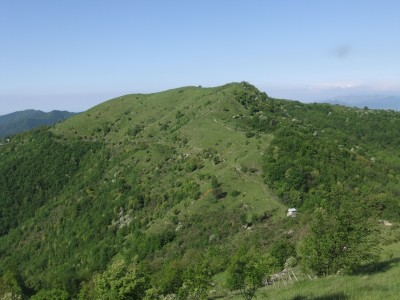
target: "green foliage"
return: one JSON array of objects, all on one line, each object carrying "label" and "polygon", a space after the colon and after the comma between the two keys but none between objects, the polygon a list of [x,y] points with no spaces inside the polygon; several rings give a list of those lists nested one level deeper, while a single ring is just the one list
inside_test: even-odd
[{"label": "green foliage", "polygon": [[176,119],[179,119],[183,117],[185,115],[179,110],[178,110],[175,115]]},{"label": "green foliage", "polygon": [[54,135],[44,130],[38,130],[31,140],[29,135],[22,135],[15,137],[13,142],[10,143],[3,153],[4,158],[0,164],[0,210],[2,217],[0,220],[0,236],[6,234],[10,229],[14,228],[35,214],[35,211],[45,203],[47,199],[56,196],[76,173],[80,167],[80,163],[89,151],[97,150],[100,146],[95,143],[80,142],[64,143],[56,140]]},{"label": "green foliage", "polygon": [[246,132],[245,136],[248,138],[250,138],[254,136],[256,134],[254,132],[248,131],[250,132]]},{"label": "green foliage", "polygon": [[260,286],[263,277],[267,271],[259,256],[253,253],[246,251],[242,249],[233,257],[227,269],[227,286],[232,290],[240,290],[241,294],[245,300],[250,300],[254,297],[257,290]]},{"label": "green foliage", "polygon": [[[398,161],[395,157],[396,149],[392,141],[397,139],[394,132],[400,121],[398,115],[392,112],[380,111],[365,112],[353,109],[347,109],[316,104],[308,106],[298,103],[285,102],[281,108],[286,112],[286,116],[275,131],[273,140],[266,156],[264,170],[266,181],[282,199],[286,203],[291,206],[312,209],[319,206],[322,201],[327,198],[338,183],[343,184],[355,202],[376,195],[380,196],[380,205],[372,208],[380,217],[393,218],[393,204],[392,198],[398,193],[392,187],[400,184],[399,179],[389,175],[394,166],[398,167]],[[387,127],[384,134],[386,138],[380,138],[374,134],[379,130],[371,128],[374,123],[378,128]],[[380,156],[379,162],[375,156]]]},{"label": "green foliage", "polygon": [[216,200],[222,199],[226,197],[227,193],[222,190],[222,188],[218,187],[214,189],[213,189],[212,193]]},{"label": "green foliage", "polygon": [[128,130],[128,135],[135,137],[137,135],[142,131],[144,127],[142,125],[136,124],[134,127]]},{"label": "green foliage", "polygon": [[272,245],[269,250],[270,255],[276,259],[280,268],[283,269],[286,261],[289,257],[292,257],[296,255],[296,251],[294,245],[288,241],[283,239],[278,241],[273,244]]},{"label": "green foliage", "polygon": [[324,276],[337,273],[345,273],[354,272],[363,263],[376,261],[379,256],[379,250],[375,227],[374,223],[369,218],[368,212],[363,211],[366,209],[344,199],[336,199],[335,205],[331,205],[319,208],[315,210],[310,224],[309,233],[302,241],[299,246],[299,252],[304,266],[320,276]]},{"label": "green foliage", "polygon": [[195,170],[203,168],[203,164],[198,159],[194,158],[189,158],[186,163],[186,164],[185,168],[187,172],[194,172]]},{"label": "green foliage", "polygon": [[[256,295],[258,299],[272,299],[276,300],[299,299],[360,299],[367,300],[384,299],[397,300],[400,289],[398,282],[398,278],[400,278],[400,243],[396,243],[383,248],[384,253],[394,253],[393,257],[389,259],[386,255],[382,256],[380,261],[376,264],[369,265],[369,271],[365,270],[352,275],[336,275],[318,278],[314,278],[311,280],[301,280],[287,286],[282,286],[275,288],[269,286],[259,289]],[[227,295],[221,299],[228,299],[237,300],[241,297],[233,295]],[[297,275],[301,272],[295,272]]]},{"label": "green foliage", "polygon": [[68,294],[66,291],[53,289],[54,290],[42,290],[30,298],[32,300],[66,300],[70,299]]},{"label": "green foliage", "polygon": [[77,299],[80,300],[92,300],[96,299],[96,291],[94,287],[94,281],[92,280],[88,282],[83,282],[80,284],[80,288],[79,291],[77,295]]},{"label": "green foliage", "polygon": [[179,298],[184,299],[200,300],[207,299],[208,292],[211,287],[211,274],[207,266],[199,263],[194,266],[186,270],[183,276],[183,284],[178,293]]},{"label": "green foliage", "polygon": [[212,176],[211,181],[211,186],[214,190],[215,189],[220,187],[220,183],[217,178],[216,176]]},{"label": "green foliage", "polygon": [[144,297],[149,286],[148,276],[135,264],[127,266],[124,261],[120,260],[112,263],[107,270],[95,277],[94,281],[97,298],[107,300],[121,300],[134,299],[138,300],[144,298]]},{"label": "green foliage", "polygon": [[251,110],[252,114],[260,110],[259,107],[267,98],[267,94],[259,92],[255,87],[250,84],[246,82],[241,82],[240,85],[240,89],[235,91],[237,101],[238,101],[247,108]]},{"label": "green foliage", "polygon": [[[395,221],[400,218],[400,161],[398,157],[399,135],[399,114],[394,112],[349,109],[335,106],[311,104],[272,99],[246,82],[211,88],[191,87],[148,95],[129,95],[111,100],[54,127],[22,134],[0,143],[0,274],[5,274],[6,270],[15,270],[29,289],[23,291],[26,296],[42,291],[61,290],[78,299],[97,299],[95,281],[103,277],[103,289],[113,297],[108,279],[117,287],[133,288],[119,278],[130,277],[130,269],[137,260],[146,265],[153,288],[147,289],[146,294],[148,298],[177,293],[191,276],[190,271],[205,255],[211,276],[226,270],[230,259],[241,245],[257,248],[258,253],[272,253],[259,256],[257,263],[266,265],[266,272],[281,268],[288,256],[294,256],[293,247],[303,236],[310,214],[320,206],[326,211],[337,210],[338,198],[370,211],[373,218]],[[120,277],[110,275],[111,262],[123,258],[125,262]],[[283,220],[287,208],[279,201],[299,209],[299,219]],[[397,240],[393,230],[393,235],[385,239],[386,244]],[[338,185],[343,191],[340,197],[333,196]],[[333,226],[341,227],[334,222],[325,221]],[[247,132],[255,135],[246,139]]]},{"label": "green foliage", "polygon": [[6,271],[0,278],[0,299],[6,298],[8,297],[12,299],[13,297],[17,299],[23,295],[24,295],[24,285],[21,278],[15,273],[10,271]]},{"label": "green foliage", "polygon": [[235,190],[231,192],[231,196],[234,197],[236,197],[240,195],[242,193],[240,191],[236,190]]},{"label": "green foliage", "polygon": [[21,300],[23,299],[21,295],[10,292],[6,292],[8,293],[3,294],[1,298],[0,299],[3,300]]},{"label": "green foliage", "polygon": [[177,261],[173,261],[165,265],[164,265],[160,272],[153,277],[153,285],[158,287],[161,293],[166,294],[172,294],[177,292],[183,283],[183,274],[185,271],[182,265],[176,262]]}]

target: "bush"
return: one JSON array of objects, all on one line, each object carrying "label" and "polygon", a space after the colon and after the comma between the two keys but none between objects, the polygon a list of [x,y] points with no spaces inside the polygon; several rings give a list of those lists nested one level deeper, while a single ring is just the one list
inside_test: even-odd
[{"label": "bush", "polygon": [[241,294],[245,300],[250,300],[254,297],[257,290],[260,287],[262,279],[264,275],[267,271],[262,263],[258,258],[256,254],[250,252],[246,252],[243,248],[233,258],[227,270],[227,286],[232,290],[240,290]]},{"label": "bush", "polygon": [[126,265],[122,259],[111,264],[107,270],[101,274],[95,277],[95,288],[96,294],[99,299],[109,300],[142,299],[145,295],[145,293],[149,286],[149,280],[146,274],[136,265]]},{"label": "bush", "polygon": [[363,211],[363,207],[358,206],[353,202],[341,199],[336,201],[340,204],[331,205],[329,209],[323,208],[316,209],[310,223],[309,234],[302,241],[299,246],[299,253],[302,258],[302,264],[317,275],[321,276],[325,276],[339,272],[350,273],[356,270],[363,263],[376,261],[379,257],[380,248],[377,236],[374,232],[375,225],[370,221]]},{"label": "bush", "polygon": [[69,296],[67,292],[63,290],[51,289],[53,290],[42,290],[40,291],[35,295],[30,298],[32,300],[68,300],[69,298]]},{"label": "bush", "polygon": [[242,193],[239,191],[235,190],[231,192],[231,196],[234,197],[236,197],[240,195]]},{"label": "bush", "polygon": [[136,137],[134,136],[138,135],[144,128],[144,127],[138,124],[137,123],[134,127],[128,130],[128,135]]}]

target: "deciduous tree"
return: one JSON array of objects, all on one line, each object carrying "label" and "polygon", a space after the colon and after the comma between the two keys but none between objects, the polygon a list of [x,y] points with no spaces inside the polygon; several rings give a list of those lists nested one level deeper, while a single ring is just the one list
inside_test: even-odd
[{"label": "deciduous tree", "polygon": [[364,211],[364,207],[347,199],[336,199],[336,202],[329,201],[328,204],[315,210],[309,228],[309,233],[300,244],[298,249],[304,266],[312,271],[317,275],[327,275],[339,272],[348,273],[355,271],[362,263],[377,260],[379,252],[379,244],[374,235],[374,223],[369,220],[368,213]]},{"label": "deciduous tree", "polygon": [[255,254],[251,252],[247,252],[243,249],[238,252],[237,256],[234,256],[227,270],[227,283],[228,287],[232,290],[240,290],[241,294],[245,300],[250,300],[254,297],[257,290],[260,286],[263,277],[266,271],[263,263],[261,259]]},{"label": "deciduous tree", "polygon": [[95,278],[95,290],[98,298],[105,300],[115,300],[142,299],[145,295],[145,293],[149,285],[147,276],[140,269],[137,264],[128,265],[122,260],[118,260],[111,264],[111,266],[104,272]]}]

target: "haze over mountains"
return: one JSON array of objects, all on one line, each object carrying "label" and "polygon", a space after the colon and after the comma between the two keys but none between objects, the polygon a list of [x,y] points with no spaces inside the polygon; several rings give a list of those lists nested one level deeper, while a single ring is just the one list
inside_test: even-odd
[{"label": "haze over mountains", "polygon": [[6,136],[11,135],[45,125],[52,125],[58,122],[66,119],[76,114],[71,112],[55,110],[47,113],[39,110],[27,109],[28,110],[14,112],[12,113],[0,116],[0,138]]},{"label": "haze over mountains", "polygon": [[346,96],[339,96],[330,98],[319,102],[326,103],[342,105],[350,107],[355,107],[362,108],[367,107],[371,109],[387,109],[400,110],[400,96],[371,95],[350,95]]}]

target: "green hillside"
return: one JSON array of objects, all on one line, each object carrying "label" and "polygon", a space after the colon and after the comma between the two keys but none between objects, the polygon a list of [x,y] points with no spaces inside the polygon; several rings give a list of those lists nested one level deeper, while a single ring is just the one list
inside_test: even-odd
[{"label": "green hillside", "polygon": [[[400,215],[400,172],[399,145],[400,114],[392,111],[359,110],[325,104],[307,104],[270,98],[248,83],[232,83],[216,88],[186,87],[153,94],[126,95],[103,103],[54,126],[20,134],[2,142],[0,170],[0,295],[11,292],[35,299],[98,299],[141,299],[147,289],[147,296],[183,293],[189,287],[190,270],[200,270],[210,278],[220,278],[232,263],[232,258],[244,249],[256,255],[270,254],[274,263],[270,271],[282,269],[286,258],[296,255],[301,261],[301,243],[311,236],[312,226],[325,212],[335,215],[331,226],[347,232],[359,233],[371,223],[371,232],[365,229],[360,239],[351,234],[345,245],[353,245],[347,256],[320,272],[329,274],[346,266],[349,272],[357,272],[356,267],[372,258],[364,257],[361,261],[353,255],[359,245],[370,245],[366,239],[375,228],[378,220],[385,219],[395,223],[386,244],[399,242],[397,225]],[[296,207],[300,213],[298,218],[286,218],[287,207]],[[215,287],[223,297],[230,292],[219,282]],[[359,224],[359,228],[342,227],[343,220]],[[310,261],[309,267],[319,270]]]},{"label": "green hillside", "polygon": [[[398,282],[400,275],[400,242],[389,246],[385,246],[381,260],[373,269],[362,271],[355,275],[334,275],[324,278],[309,280],[301,280],[285,286],[281,283],[280,287],[270,286],[261,288],[257,293],[257,299],[274,299],[278,300],[297,299],[309,300],[318,299],[364,299],[368,300],[383,299],[393,300],[397,299],[400,292],[400,288]],[[243,298],[236,293],[230,293],[221,299],[238,300]]]},{"label": "green hillside", "polygon": [[18,133],[36,128],[40,126],[45,126],[52,125],[56,123],[64,120],[76,114],[65,111],[59,111],[55,110],[47,113],[37,110],[33,110],[31,109],[29,110],[20,111],[0,116],[0,138],[12,135]]}]

